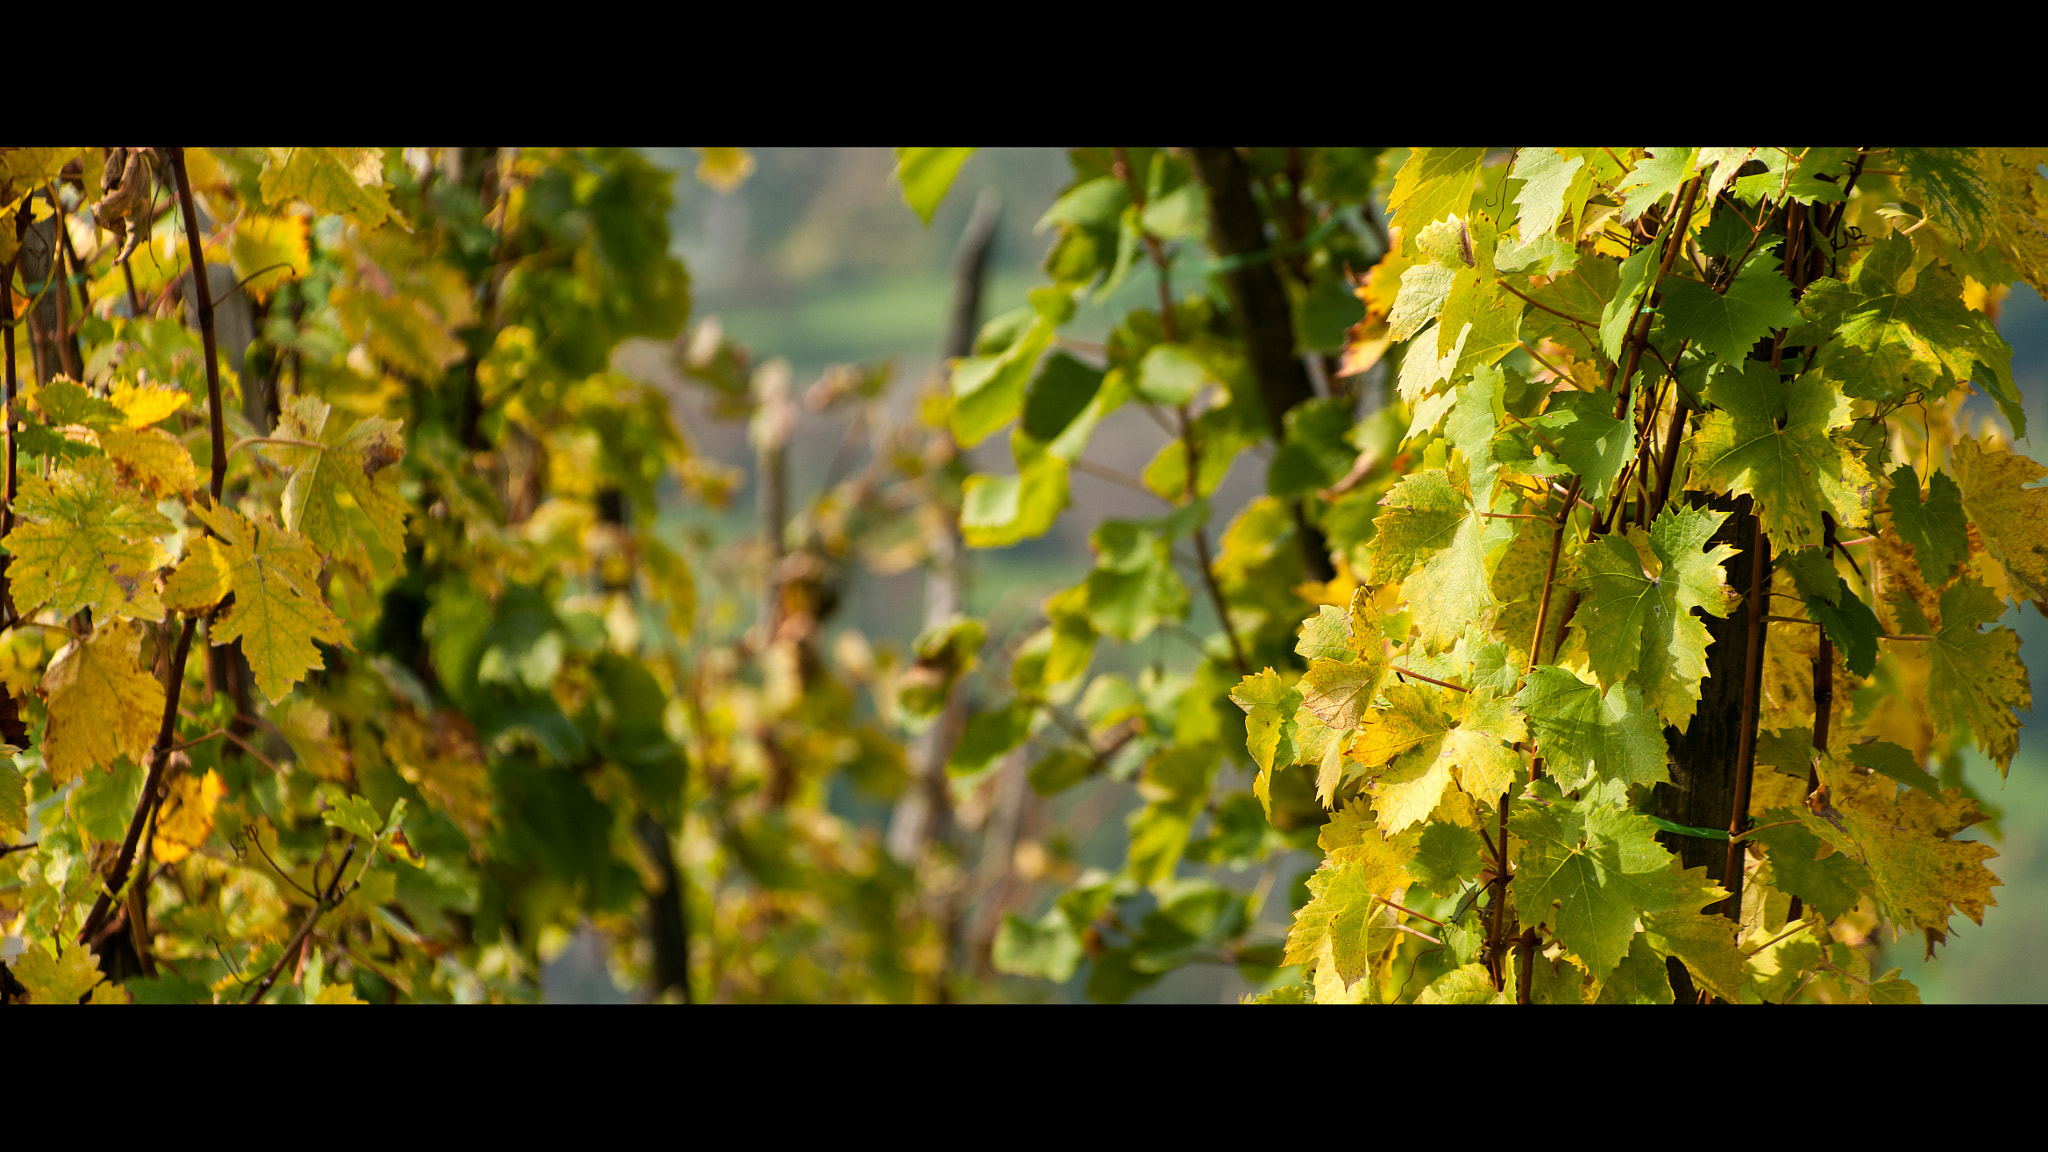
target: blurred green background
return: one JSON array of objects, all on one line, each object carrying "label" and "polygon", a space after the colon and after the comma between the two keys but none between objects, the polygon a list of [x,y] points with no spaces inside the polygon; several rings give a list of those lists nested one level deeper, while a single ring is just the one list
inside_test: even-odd
[{"label": "blurred green background", "polygon": [[[887,148],[752,149],[757,168],[743,186],[723,194],[695,179],[695,150],[653,148],[644,154],[674,173],[673,244],[693,276],[693,322],[713,316],[760,360],[785,357],[800,388],[832,364],[894,358],[899,405],[937,370],[954,249],[980,194],[998,195],[1001,213],[982,303],[983,319],[1024,304],[1049,241],[1034,226],[1070,179],[1065,153],[1058,149],[980,149],[968,161],[928,229],[903,202]],[[1964,779],[1996,819],[1970,833],[1998,848],[1990,867],[2004,882],[1982,928],[1957,916],[1950,943],[1930,962],[1915,938],[1888,947],[1885,966],[1900,965],[1930,1003],[2048,1002],[2048,967],[2036,959],[2048,950],[2048,735],[2026,727],[2007,782],[1974,752],[1965,760]],[[993,637],[1024,624],[1043,596],[1072,584],[1088,563],[1087,534],[1104,517],[1151,515],[1154,510],[1142,497],[1076,472],[1073,507],[1048,536],[999,551],[973,553],[970,609],[990,616]],[[2005,303],[1998,326],[2015,348],[2014,372],[2025,394],[2030,427],[2048,429],[2048,303],[2020,284]],[[1100,796],[1081,789],[1047,804],[1046,826],[1083,822],[1090,831],[1073,846],[1083,864],[1115,864],[1125,813],[1136,803],[1130,784],[1104,781]],[[915,633],[923,599],[921,578],[866,579],[853,589],[838,621],[856,621],[868,635],[906,638]],[[1136,1002],[1231,1002],[1250,989],[1232,966],[1182,968],[1132,999]],[[1127,407],[1100,430],[1090,457],[1131,473],[1139,472],[1165,440],[1158,428]],[[625,1000],[606,980],[596,942],[582,938],[549,969],[548,996],[554,1000]],[[685,394],[677,409],[697,450],[745,473],[752,465],[743,422],[717,420]],[[791,453],[793,499],[817,490],[846,425],[806,414]],[[717,541],[754,531],[753,489],[746,487],[722,516],[678,507],[667,514],[674,531]],[[1084,308],[1065,333],[1076,340],[1099,341],[1124,311],[1155,299],[1149,277],[1135,276],[1109,299]],[[2031,609],[2008,612],[2037,692],[2048,682],[2048,622]],[[1098,668],[1161,662],[1170,668],[1192,666],[1191,652],[1162,632],[1136,652],[1098,653]],[[1263,461],[1246,454],[1213,501],[1231,512],[1263,488]],[[1011,471],[1005,438],[997,435],[969,454],[975,470]],[[622,369],[659,376],[665,349],[640,347],[622,353]],[[1276,939],[1290,918],[1284,892],[1275,892],[1262,918]],[[2002,421],[1981,397],[1971,403],[1969,427]],[[886,809],[861,810],[849,795],[844,815],[886,823]],[[1315,863],[1304,855],[1279,869],[1282,882]],[[2018,447],[2038,459],[2048,459],[2048,448],[2035,439]],[[1078,978],[1055,997],[1081,1000]]]}]

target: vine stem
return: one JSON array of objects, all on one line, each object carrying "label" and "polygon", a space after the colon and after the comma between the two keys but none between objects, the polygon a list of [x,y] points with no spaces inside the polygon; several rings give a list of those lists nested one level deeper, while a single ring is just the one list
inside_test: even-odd
[{"label": "vine stem", "polygon": [[342,881],[357,845],[352,841],[338,865],[326,892],[320,895],[292,938],[281,951],[276,961],[243,1003],[248,1004],[259,1003],[297,952],[303,948],[308,937],[324,912],[335,905]]},{"label": "vine stem", "polygon": [[1722,905],[1724,915],[1740,922],[1745,846],[1733,839],[1744,832],[1750,803],[1757,720],[1757,705],[1763,660],[1766,573],[1769,568],[1769,542],[1758,517],[1753,531],[1751,577],[1746,609],[1747,642],[1736,767],[1735,790],[1729,827],[1730,840],[1724,868],[1723,886],[1731,892]]},{"label": "vine stem", "polygon": [[[91,940],[110,914],[113,904],[110,894],[119,891],[126,884],[144,831],[153,812],[169,759],[186,667],[198,619],[196,615],[186,617],[166,674],[164,707],[142,797],[129,825],[118,857],[80,932],[80,944]],[[212,303],[196,211],[182,148],[165,148],[164,152],[174,175],[190,252],[202,335],[209,394],[212,469],[209,493],[215,506],[222,500],[227,456]],[[12,495],[14,452],[10,430],[9,459],[9,491]]]}]

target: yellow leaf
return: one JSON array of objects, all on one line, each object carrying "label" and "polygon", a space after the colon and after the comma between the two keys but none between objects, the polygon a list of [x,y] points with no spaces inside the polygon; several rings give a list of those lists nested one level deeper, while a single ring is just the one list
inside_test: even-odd
[{"label": "yellow leaf", "polygon": [[0,149],[0,213],[11,214],[23,198],[54,182],[66,164],[86,151],[82,148],[10,148]]},{"label": "yellow leaf", "polygon": [[391,762],[408,782],[414,784],[473,840],[483,837],[490,818],[489,788],[482,753],[466,723],[453,711],[436,712],[429,727],[408,709],[395,709],[388,717],[386,750]]},{"label": "yellow leaf", "polygon": [[1977,441],[1964,439],[1955,445],[1953,466],[1963,505],[1989,553],[2003,566],[2012,593],[2029,600],[2048,600],[2048,488],[2025,487],[2048,474],[2048,469],[2028,457],[1982,446]]},{"label": "yellow leaf", "polygon": [[160,621],[164,611],[146,577],[164,559],[157,537],[172,532],[172,525],[137,492],[119,482],[108,459],[88,456],[71,467],[58,467],[48,481],[30,472],[21,476],[21,493],[14,506],[23,522],[0,542],[15,558],[10,571],[14,603],[26,613],[46,607],[65,617],[89,607],[97,619],[119,615]]},{"label": "yellow leaf", "polygon": [[132,996],[123,987],[109,982],[99,984],[93,987],[88,1005],[132,1005]]},{"label": "yellow leaf", "polygon": [[58,653],[40,685],[48,704],[48,721],[42,754],[55,784],[62,787],[93,765],[111,770],[115,760],[124,754],[138,764],[147,764],[164,706],[164,689],[150,672],[137,663],[142,631],[138,625],[121,622],[104,625],[83,642],[74,641]]},{"label": "yellow leaf", "polygon": [[77,946],[67,947],[61,956],[53,956],[39,944],[30,944],[11,965],[14,975],[29,991],[31,1004],[76,1004],[102,977],[89,950]]},{"label": "yellow leaf", "polygon": [[302,199],[322,214],[346,214],[367,228],[375,228],[393,214],[383,182],[381,148],[269,148],[269,158],[259,179],[259,192],[270,206],[277,207],[292,199]]},{"label": "yellow leaf", "polygon": [[756,161],[747,150],[740,148],[698,148],[701,158],[695,174],[699,181],[723,194],[730,194],[746,181],[756,168]]},{"label": "yellow leaf", "polygon": [[221,646],[239,637],[260,689],[275,704],[310,670],[325,667],[314,640],[351,647],[347,634],[327,604],[317,584],[320,561],[304,538],[267,520],[253,523],[229,508],[196,506],[190,510],[221,537],[195,539],[183,563],[165,584],[164,602],[182,610],[209,609],[232,591],[234,606],[210,627],[211,642]]},{"label": "yellow leaf", "polygon": [[353,986],[345,984],[329,984],[324,986],[312,1003],[324,1005],[363,1005],[367,1003],[354,995]]},{"label": "yellow leaf", "polygon": [[348,754],[336,741],[331,730],[332,718],[324,709],[307,700],[294,699],[281,712],[273,714],[274,722],[302,768],[323,780],[347,782]]},{"label": "yellow leaf", "polygon": [[135,430],[118,429],[98,434],[101,445],[123,475],[138,484],[155,497],[191,495],[199,486],[199,473],[189,450],[181,440],[161,428],[140,428]]},{"label": "yellow leaf", "polygon": [[180,388],[122,380],[114,385],[109,400],[126,415],[128,428],[139,429],[159,422],[183,408],[190,400],[190,394]]},{"label": "yellow leaf", "polygon": [[210,770],[200,779],[185,774],[174,781],[158,815],[152,851],[157,859],[166,864],[178,862],[204,842],[213,830],[215,807],[227,789],[215,771]]},{"label": "yellow leaf", "polygon": [[257,300],[264,301],[284,281],[305,276],[310,267],[309,219],[302,216],[271,216],[249,215],[237,222],[228,248],[236,276],[249,278],[244,289]]}]

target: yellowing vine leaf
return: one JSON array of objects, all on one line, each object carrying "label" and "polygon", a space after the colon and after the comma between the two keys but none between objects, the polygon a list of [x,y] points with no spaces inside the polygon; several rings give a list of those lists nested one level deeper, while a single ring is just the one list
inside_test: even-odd
[{"label": "yellowing vine leaf", "polygon": [[22,522],[0,542],[15,558],[9,572],[15,605],[25,613],[46,608],[66,617],[88,607],[97,618],[124,616],[160,621],[164,612],[147,575],[164,560],[158,537],[172,532],[172,525],[140,494],[120,482],[105,457],[86,457],[70,467],[57,467],[48,481],[25,470],[14,509]]},{"label": "yellowing vine leaf", "polygon": [[2017,749],[2019,723],[2014,713],[2031,709],[2031,696],[2026,667],[2018,659],[2019,637],[2012,629],[2000,627],[1980,634],[1978,627],[1996,620],[2003,612],[2003,603],[1979,582],[1966,577],[1941,596],[1941,626],[1932,643],[1926,645],[1931,668],[1928,685],[1929,703],[1939,719],[1950,720],[1973,735],[1979,748],[1997,764],[2003,778]]},{"label": "yellowing vine leaf", "polygon": [[314,641],[349,646],[347,634],[327,604],[316,583],[320,560],[303,537],[268,522],[252,522],[231,509],[194,506],[191,510],[220,537],[193,540],[186,558],[165,584],[165,603],[180,610],[207,610],[232,592],[236,603],[209,628],[212,644],[221,645],[241,637],[243,651],[265,695],[275,704],[310,670],[325,667]]},{"label": "yellowing vine leaf", "polygon": [[216,771],[208,770],[201,778],[186,774],[174,780],[157,816],[155,837],[152,843],[152,854],[157,860],[167,864],[182,860],[205,841],[213,830],[215,809],[226,792],[226,786]]},{"label": "yellowing vine leaf", "polygon": [[[314,547],[357,569],[366,578],[405,554],[405,504],[396,487],[394,465],[405,454],[400,421],[374,417],[362,419],[345,428],[330,425],[331,407],[319,398],[303,395],[293,398],[279,421],[278,437],[328,445],[324,450],[290,446],[267,446],[268,453],[294,470],[283,495],[284,526],[305,536]],[[365,547],[365,536],[376,548]]]},{"label": "yellowing vine leaf", "polygon": [[38,943],[28,946],[10,966],[16,978],[28,989],[30,1004],[58,1004],[75,1005],[103,978],[92,953],[85,947],[74,945],[65,948],[62,956],[53,956]]},{"label": "yellowing vine leaf", "polygon": [[164,707],[164,688],[137,660],[142,637],[139,625],[118,622],[102,625],[94,634],[63,649],[52,662],[40,686],[48,705],[48,721],[42,753],[54,783],[61,787],[95,765],[110,770],[122,755],[139,764],[147,763]]},{"label": "yellowing vine leaf", "polygon": [[259,179],[259,191],[267,204],[280,208],[289,200],[302,199],[320,213],[348,215],[366,228],[376,228],[388,217],[396,218],[384,188],[382,148],[269,148],[270,158]]},{"label": "yellowing vine leaf", "polygon": [[1953,462],[1964,508],[1991,555],[2003,566],[2014,594],[2026,599],[2048,600],[2048,487],[2026,487],[2048,474],[2048,469],[2028,457],[1981,446],[1976,440],[1964,439],[1955,444]]}]

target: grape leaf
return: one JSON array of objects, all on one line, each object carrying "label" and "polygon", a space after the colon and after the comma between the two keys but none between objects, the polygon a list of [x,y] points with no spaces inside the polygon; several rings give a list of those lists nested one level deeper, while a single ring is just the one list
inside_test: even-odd
[{"label": "grape leaf", "polygon": [[123,474],[155,497],[190,496],[199,487],[199,474],[190,452],[184,443],[167,431],[157,428],[107,430],[98,434],[103,449]]},{"label": "grape leaf", "polygon": [[1613,805],[1584,806],[1560,798],[1545,805],[1519,806],[1507,826],[1522,841],[1511,886],[1521,920],[1547,924],[1555,938],[1584,962],[1589,973],[1602,980],[1619,964],[1638,928],[1640,913],[1668,910],[1678,906],[1673,857],[1656,842],[1657,827],[1644,816]]},{"label": "grape leaf", "polygon": [[1658,240],[1628,256],[1620,265],[1619,280],[1615,293],[1606,303],[1602,311],[1599,329],[1601,350],[1610,361],[1620,361],[1624,341],[1631,335],[1630,325],[1637,315],[1636,309],[1648,296],[1661,264],[1664,239],[1661,235]]},{"label": "grape leaf", "polygon": [[1921,929],[1930,946],[1946,938],[1948,918],[1959,911],[1981,925],[1985,908],[1997,904],[1989,890],[2001,883],[1982,863],[1999,854],[1986,843],[1953,840],[1953,835],[1985,819],[1975,802],[1950,788],[1939,801],[1916,790],[1899,791],[1889,777],[1859,777],[1834,756],[1821,756],[1817,770],[1827,793],[1817,812],[1803,809],[1796,812],[1807,828],[1868,868],[1879,909],[1899,924]]},{"label": "grape leaf", "polygon": [[1613,416],[1614,400],[1601,393],[1566,391],[1552,395],[1547,411],[1525,422],[1534,432],[1516,428],[1506,433],[1506,441],[1521,450],[1517,459],[1503,461],[1521,468],[1521,458],[1528,458],[1527,474],[1547,477],[1569,473],[1583,477],[1586,497],[1596,505],[1604,501],[1615,478],[1637,452],[1634,422]]},{"label": "grape leaf", "polygon": [[1360,736],[1353,741],[1350,755],[1367,765],[1390,764],[1373,787],[1374,807],[1380,826],[1398,832],[1430,816],[1455,778],[1472,796],[1492,802],[1508,789],[1522,767],[1521,755],[1508,745],[1527,738],[1525,722],[1508,701],[1483,688],[1463,694],[1456,715],[1446,708],[1442,691],[1403,684],[1387,689],[1388,708],[1367,716]]},{"label": "grape leaf", "polygon": [[20,835],[27,829],[27,787],[26,778],[15,763],[15,755],[20,751],[9,745],[0,745],[0,837]]},{"label": "grape leaf", "polygon": [[[1902,465],[1892,473],[1889,503],[1894,529],[1911,546],[1923,580],[1934,588],[1946,584],[1970,552],[1960,488],[1938,468],[1930,477],[1927,498],[1922,501],[1918,477],[1910,465]],[[1999,526],[1980,518],[1980,532],[1990,544],[1990,531]],[[2011,489],[1999,488],[1989,493],[1995,506],[1998,496]],[[2038,516],[2048,516],[2048,507],[2034,510]],[[1972,441],[1961,442],[1971,445],[1973,458],[1978,458]],[[2044,574],[2048,574],[2048,557],[2044,557]]]},{"label": "grape leaf", "polygon": [[1394,186],[1388,200],[1388,211],[1394,225],[1400,228],[1404,236],[1403,250],[1413,250],[1417,237],[1424,227],[1467,208],[1485,153],[1484,148],[1423,148],[1413,151],[1397,173]]},{"label": "grape leaf", "polygon": [[1831,853],[1817,860],[1824,842],[1801,822],[1795,810],[1782,808],[1765,812],[1751,838],[1764,844],[1771,866],[1773,888],[1801,898],[1830,922],[1854,908],[1861,892],[1870,886],[1868,869],[1843,853]]},{"label": "grape leaf", "polygon": [[76,1004],[103,978],[91,952],[83,946],[68,946],[61,956],[53,956],[39,944],[30,944],[10,966],[17,979],[28,989],[30,1004]]},{"label": "grape leaf", "polygon": [[1650,912],[1644,916],[1646,942],[1657,954],[1681,960],[1699,986],[1730,1003],[1739,1003],[1745,958],[1738,945],[1739,924],[1723,916],[1679,911]]},{"label": "grape leaf", "polygon": [[77,778],[90,766],[112,769],[118,757],[125,756],[139,765],[148,763],[164,706],[164,689],[137,660],[143,634],[139,625],[117,622],[103,625],[90,636],[66,646],[51,663],[40,685],[48,704],[48,722],[42,752],[54,783],[61,786]]},{"label": "grape leaf", "polygon": [[1391,898],[1409,879],[1405,866],[1416,850],[1419,833],[1407,833],[1387,840],[1375,825],[1362,802],[1355,802],[1334,815],[1318,835],[1318,843],[1328,855],[1308,881],[1310,900],[1297,911],[1289,933],[1283,964],[1317,963],[1319,952],[1347,991],[1365,974],[1370,960],[1366,924],[1381,907],[1377,896]]},{"label": "grape leaf", "polygon": [[1491,975],[1483,964],[1470,963],[1437,977],[1417,998],[1415,1004],[1477,1005],[1513,1003],[1508,993],[1494,989]]},{"label": "grape leaf", "polygon": [[352,566],[367,579],[396,563],[405,553],[405,503],[397,489],[394,465],[404,456],[401,422],[372,416],[345,427],[330,426],[331,407],[317,397],[302,395],[291,398],[279,422],[277,438],[324,444],[326,448],[266,445],[268,454],[293,470],[282,497],[285,528],[303,534],[316,549]]},{"label": "grape leaf", "polygon": [[[2048,487],[2025,487],[2048,474],[2048,469],[2028,457],[1985,447],[1973,439],[1962,439],[1955,445],[1953,460],[1961,503],[1991,556],[2003,566],[2014,594],[2027,599],[2048,600]],[[1931,487],[1930,508],[1938,490]]]},{"label": "grape leaf", "polygon": [[388,217],[403,222],[392,209],[383,182],[383,150],[375,148],[319,148],[270,148],[270,160],[259,177],[259,193],[270,207],[280,207],[292,199],[303,199],[319,213],[348,215],[366,228],[376,228]]},{"label": "grape leaf", "polygon": [[1647,149],[1646,154],[1615,187],[1615,195],[1624,204],[1620,218],[1624,223],[1633,222],[1662,198],[1675,192],[1684,181],[1693,174],[1699,149],[1695,148],[1660,147]]},{"label": "grape leaf", "polygon": [[317,584],[319,559],[304,537],[267,521],[252,522],[230,508],[195,505],[190,510],[218,535],[192,541],[185,559],[165,583],[164,602],[181,610],[208,610],[232,592],[235,604],[208,629],[212,644],[223,645],[239,637],[259,687],[277,704],[308,671],[326,666],[314,642],[351,646],[346,632],[327,604]]},{"label": "grape leaf", "polygon": [[1702,548],[1726,515],[1673,504],[1664,509],[1648,533],[1632,526],[1627,533],[1602,536],[1579,555],[1579,585],[1587,591],[1572,622],[1573,633],[1584,641],[1591,670],[1603,694],[1624,681],[1637,687],[1647,705],[1666,723],[1685,729],[1700,698],[1699,685],[1706,672],[1705,653],[1709,640],[1704,622],[1691,612],[1695,607],[1724,618],[1731,609],[1734,595],[1723,582],[1722,562],[1737,554],[1733,548],[1721,544],[1708,553]]},{"label": "grape leaf", "polygon": [[1743,361],[1740,372],[1724,368],[1710,377],[1707,399],[1721,409],[1708,416],[1695,441],[1693,464],[1698,483],[1715,491],[1752,494],[1764,529],[1776,548],[1794,550],[1819,546],[1823,541],[1822,511],[1832,513],[1838,525],[1865,524],[1875,485],[1853,448],[1830,433],[1851,423],[1850,405],[1832,380],[1816,370],[1785,383],[1767,363]]},{"label": "grape leaf", "polygon": [[1516,227],[1525,243],[1552,233],[1565,210],[1565,198],[1576,173],[1586,164],[1583,156],[1566,157],[1559,149],[1550,147],[1527,147],[1519,149],[1509,178],[1525,182],[1514,200],[1519,207]]},{"label": "grape leaf", "polygon": [[1928,682],[1928,701],[1940,719],[1947,719],[1974,736],[1977,746],[1997,764],[2003,778],[2017,749],[2019,723],[2014,713],[2031,709],[2031,696],[2026,668],[2018,659],[2019,637],[2012,629],[2000,627],[1980,634],[1978,626],[1995,621],[2003,613],[2004,603],[1974,578],[1966,578],[1942,593],[1940,607],[1941,628],[1925,647],[1931,667]]},{"label": "grape leaf", "polygon": [[1429,470],[1405,477],[1381,502],[1388,510],[1376,518],[1369,583],[1399,581],[1421,629],[1419,641],[1424,650],[1435,652],[1451,645],[1469,622],[1485,620],[1497,606],[1492,594],[1485,561],[1485,521],[1472,510],[1465,466],[1454,461],[1454,471]]},{"label": "grape leaf", "polygon": [[1674,340],[1691,339],[1703,350],[1725,363],[1736,363],[1746,356],[1755,343],[1777,329],[1789,328],[1800,320],[1792,299],[1790,283],[1778,270],[1776,258],[1761,252],[1745,265],[1724,293],[1717,293],[1698,281],[1675,276],[1663,282],[1661,309],[1665,336]]},{"label": "grape leaf", "polygon": [[1826,277],[1811,284],[1800,301],[1799,312],[1831,337],[1821,347],[1813,367],[1838,382],[1849,396],[1891,402],[1917,392],[1932,400],[1946,394],[1958,381],[1970,378],[1978,361],[2009,380],[2012,352],[1985,314],[1970,309],[1962,300],[1962,284],[1948,267],[1932,263],[1914,272],[1912,240],[1895,234],[1877,242],[1843,282]]},{"label": "grape leaf", "polygon": [[1668,780],[1668,750],[1656,714],[1643,706],[1640,691],[1626,683],[1615,684],[1605,692],[1562,667],[1540,666],[1532,671],[1514,703],[1526,717],[1551,774],[1563,788],[1577,788],[1593,776],[1646,784]]},{"label": "grape leaf", "polygon": [[26,613],[46,608],[64,617],[89,607],[99,619],[118,615],[161,621],[164,609],[147,577],[165,558],[157,538],[172,531],[172,525],[140,494],[120,483],[105,457],[90,457],[54,470],[49,481],[27,470],[20,476],[21,492],[14,507],[22,522],[0,542],[15,558],[9,570],[13,600]]}]

